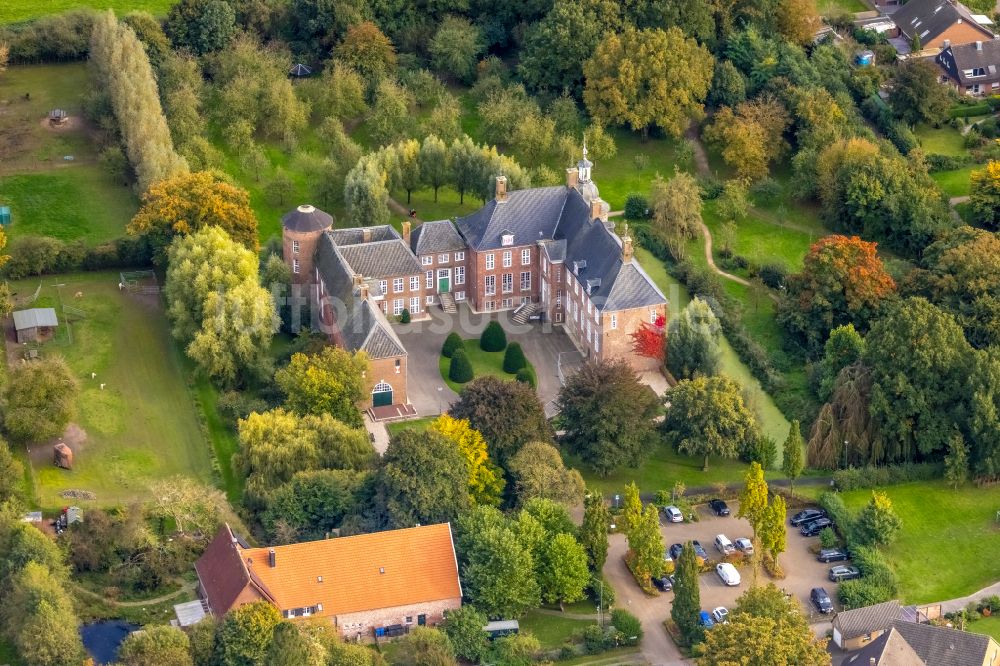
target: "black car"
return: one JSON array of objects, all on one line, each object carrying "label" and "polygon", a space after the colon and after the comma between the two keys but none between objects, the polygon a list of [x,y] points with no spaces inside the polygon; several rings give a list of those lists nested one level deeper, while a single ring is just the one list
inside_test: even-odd
[{"label": "black car", "polygon": [[834,548],[830,548],[826,549],[821,549],[817,556],[817,560],[820,562],[827,563],[841,561],[845,561],[849,559],[849,554],[846,549]]},{"label": "black car", "polygon": [[817,536],[823,529],[833,526],[833,522],[828,518],[823,517],[804,524],[800,528],[800,532],[802,536],[809,537]]},{"label": "black car", "polygon": [[793,526],[797,526],[827,516],[826,512],[821,509],[810,508],[799,512],[792,516],[789,523]]},{"label": "black car", "polygon": [[821,587],[811,589],[810,598],[812,603],[820,613],[827,614],[833,612],[833,604],[829,595],[825,589]]},{"label": "black car", "polygon": [[672,583],[671,576],[664,575],[659,577],[653,576],[652,580],[653,585],[659,590],[664,592],[672,590]]},{"label": "black car", "polygon": [[828,576],[829,580],[833,582],[841,582],[843,581],[857,579],[861,577],[861,572],[856,566],[848,565],[838,565],[830,569]]},{"label": "black car", "polygon": [[699,541],[693,539],[692,544],[697,556],[704,560],[708,560],[708,555],[704,548],[701,545]]},{"label": "black car", "polygon": [[678,560],[683,549],[683,545],[679,543],[675,543],[670,546],[669,550],[669,554],[673,560]]},{"label": "black car", "polygon": [[726,502],[720,499],[713,499],[709,502],[709,506],[714,513],[718,516],[730,516],[730,510]]}]

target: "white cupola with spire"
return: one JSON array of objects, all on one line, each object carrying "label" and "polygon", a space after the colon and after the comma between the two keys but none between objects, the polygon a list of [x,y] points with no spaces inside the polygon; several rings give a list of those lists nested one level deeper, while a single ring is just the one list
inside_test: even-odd
[{"label": "white cupola with spire", "polygon": [[585,183],[591,181],[591,171],[593,164],[587,159],[588,151],[586,144],[586,138],[584,135],[582,153],[582,158],[577,164],[579,183]]}]

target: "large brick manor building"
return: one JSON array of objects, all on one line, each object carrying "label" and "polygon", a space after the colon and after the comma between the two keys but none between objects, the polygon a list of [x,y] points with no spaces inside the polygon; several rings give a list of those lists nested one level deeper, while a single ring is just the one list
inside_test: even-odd
[{"label": "large brick manor building", "polygon": [[373,404],[406,403],[406,351],[387,320],[407,310],[415,319],[425,316],[428,308],[439,307],[449,312],[462,303],[476,312],[514,310],[520,320],[535,312],[554,324],[561,325],[584,355],[604,359],[624,356],[639,370],[655,369],[655,361],[633,355],[630,335],[644,322],[653,322],[667,314],[667,300],[634,258],[633,243],[626,226],[619,236],[591,176],[592,165],[585,150],[576,168],[567,169],[567,185],[508,191],[506,177],[497,176],[495,197],[476,212],[456,220],[427,221],[413,230],[409,221],[402,223],[402,234],[389,226],[332,229],[332,217],[306,204],[283,216],[283,252],[296,284],[307,285],[320,320],[334,343],[369,353],[376,382]]}]

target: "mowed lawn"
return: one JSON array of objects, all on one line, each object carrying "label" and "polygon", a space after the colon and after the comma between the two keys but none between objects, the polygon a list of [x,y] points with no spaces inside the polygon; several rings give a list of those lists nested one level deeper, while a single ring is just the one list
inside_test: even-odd
[{"label": "mowed lawn", "polygon": [[131,191],[111,181],[110,177],[97,166],[83,164],[59,170],[18,174],[0,178],[0,204],[11,206],[13,223],[6,229],[10,238],[28,235],[51,236],[66,241],[81,239],[91,245],[125,236],[125,227],[138,209],[138,200]]},{"label": "mowed lawn", "polygon": [[[463,340],[466,354],[471,364],[473,371],[473,378],[484,376],[493,376],[508,380],[514,380],[515,375],[507,373],[503,370],[504,351],[498,352],[487,352],[481,349],[479,338]],[[461,391],[464,385],[452,381],[449,377],[451,358],[440,356],[439,361],[439,367],[442,377],[451,389],[457,393]]]},{"label": "mowed lawn", "polygon": [[176,0],[45,0],[41,2],[29,0],[4,0],[0,5],[0,24],[22,21],[44,15],[53,14],[76,8],[114,9],[117,14],[122,15],[132,11],[146,11],[158,16],[165,16]]},{"label": "mowed lawn", "polygon": [[929,174],[936,181],[943,191],[950,197],[967,196],[970,192],[970,177],[973,170],[983,169],[982,165],[971,165],[961,169],[949,171],[940,171]]},{"label": "mowed lawn", "polygon": [[971,632],[985,634],[989,635],[1000,642],[1000,616],[996,615],[992,615],[989,617],[984,617],[979,620],[966,625],[966,630]]},{"label": "mowed lawn", "polygon": [[[543,649],[551,649],[560,647],[581,631],[591,624],[597,624],[592,620],[584,620],[569,618],[542,612],[538,610],[529,610],[519,621],[521,631],[533,634],[539,641]],[[596,612],[594,608],[590,607],[589,612]]]},{"label": "mowed lawn", "polygon": [[[995,519],[1000,508],[1000,487],[981,489],[970,485],[954,491],[942,481],[901,484],[881,489],[889,496],[903,525],[899,538],[886,552],[899,574],[902,599],[909,603],[937,602],[968,595],[1000,580],[1000,526]],[[851,510],[860,510],[871,498],[871,490],[860,490],[843,493],[844,501]]]},{"label": "mowed lawn", "polygon": [[161,307],[118,291],[119,273],[106,272],[49,276],[14,283],[10,286],[19,298],[33,293],[41,280],[43,287],[35,305],[58,307],[60,292],[62,302],[87,313],[67,329],[62,312],[57,337],[41,346],[42,355],[63,355],[78,378],[81,388],[76,421],[87,435],[77,452],[72,472],[52,467],[50,444],[39,444],[33,458],[35,492],[41,507],[51,509],[67,503],[57,494],[64,489],[84,489],[98,494],[96,503],[103,506],[147,498],[150,484],[177,475],[187,475],[209,484],[212,480],[212,456],[196,418],[195,406],[182,378],[180,355],[170,336],[167,320]]},{"label": "mowed lawn", "polygon": [[923,123],[915,128],[914,132],[924,152],[928,154],[936,154],[952,156],[960,156],[966,154],[965,139],[959,129],[946,125],[936,128]]}]

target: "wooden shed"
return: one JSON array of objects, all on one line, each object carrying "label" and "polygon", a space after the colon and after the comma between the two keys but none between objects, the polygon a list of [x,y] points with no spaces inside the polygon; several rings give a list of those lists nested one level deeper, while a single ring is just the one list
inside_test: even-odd
[{"label": "wooden shed", "polygon": [[64,443],[60,442],[54,446],[54,464],[58,467],[69,470],[72,469],[74,457],[72,449]]},{"label": "wooden shed", "polygon": [[17,340],[20,343],[39,340],[51,334],[54,328],[58,325],[57,316],[54,308],[35,308],[13,312],[13,316]]}]

